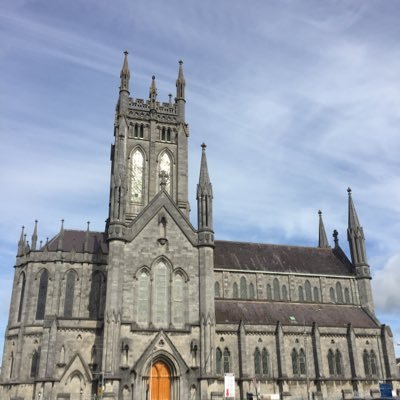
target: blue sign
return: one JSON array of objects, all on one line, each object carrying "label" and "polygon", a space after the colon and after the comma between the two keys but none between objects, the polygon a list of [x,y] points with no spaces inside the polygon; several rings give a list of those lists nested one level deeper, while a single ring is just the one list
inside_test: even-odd
[{"label": "blue sign", "polygon": [[391,383],[381,383],[380,385],[379,383],[381,397],[388,398],[392,398],[392,392],[393,388]]}]

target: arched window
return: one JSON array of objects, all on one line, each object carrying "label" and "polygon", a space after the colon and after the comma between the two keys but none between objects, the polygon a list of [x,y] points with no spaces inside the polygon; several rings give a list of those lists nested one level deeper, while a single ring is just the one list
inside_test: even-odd
[{"label": "arched window", "polygon": [[369,354],[367,350],[364,350],[363,355],[363,360],[365,376],[369,376],[371,375],[370,364],[370,358]]},{"label": "arched window", "polygon": [[342,356],[339,350],[337,348],[335,355],[335,359],[336,375],[342,375],[343,373],[342,360]]},{"label": "arched window", "polygon": [[40,277],[39,283],[39,287],[37,303],[36,316],[36,320],[43,320],[45,315],[46,303],[48,284],[48,272],[47,270],[43,270]]},{"label": "arched window", "polygon": [[103,275],[100,271],[96,271],[92,273],[91,286],[89,296],[89,318],[99,318],[103,316],[103,308],[105,293],[105,280]]},{"label": "arched window", "polygon": [[10,359],[10,364],[9,362],[10,367],[9,374],[10,379],[13,378],[14,362],[14,354],[15,353],[11,352]]},{"label": "arched window", "polygon": [[340,282],[337,282],[336,284],[336,288],[337,302],[339,303],[343,303],[343,295],[342,286]]},{"label": "arched window", "polygon": [[300,302],[304,302],[304,296],[303,287],[301,286],[299,286],[298,290],[299,296],[299,300]]},{"label": "arched window", "polygon": [[25,274],[22,272],[20,275],[18,285],[20,289],[20,298],[18,312],[17,321],[20,322],[21,320],[22,315],[24,298],[25,292],[25,285],[26,281]]},{"label": "arched window", "polygon": [[262,372],[261,365],[261,353],[259,349],[257,348],[256,347],[254,354],[254,367],[255,375],[261,375],[261,370]]},{"label": "arched window", "polygon": [[375,352],[372,350],[371,349],[370,356],[370,369],[371,375],[376,376],[377,374],[377,361]]},{"label": "arched window", "polygon": [[167,131],[166,139],[167,141],[171,141],[171,128],[168,128]]},{"label": "arched window", "polygon": [[271,285],[269,284],[267,284],[266,289],[267,294],[267,298],[268,300],[272,300],[272,292]]},{"label": "arched window", "polygon": [[148,324],[149,320],[149,309],[150,279],[148,274],[144,271],[142,271],[139,276],[138,283],[138,303],[137,316],[137,320],[139,324]]},{"label": "arched window", "polygon": [[139,128],[138,124],[135,124],[134,131],[134,136],[136,139],[139,135]]},{"label": "arched window", "polygon": [[333,304],[334,303],[336,302],[335,297],[335,292],[333,288],[331,286],[330,291],[330,300]]},{"label": "arched window", "polygon": [[142,123],[140,126],[140,135],[139,133],[140,138],[143,138],[144,136],[144,127]]},{"label": "arched window", "polygon": [[238,290],[238,286],[236,282],[234,282],[233,285],[233,298],[238,298],[239,296]]},{"label": "arched window", "polygon": [[314,302],[318,302],[320,301],[319,298],[319,291],[318,287],[315,287],[313,288]]},{"label": "arched window", "polygon": [[263,375],[269,375],[269,368],[270,362],[269,355],[268,351],[264,348],[262,352],[262,371]]},{"label": "arched window", "polygon": [[141,150],[137,149],[132,153],[131,160],[131,201],[138,203],[141,203],[143,199],[143,192],[144,170],[144,156]]},{"label": "arched window", "polygon": [[350,297],[350,293],[348,288],[346,287],[344,290],[345,303],[348,304],[352,303],[351,302]]},{"label": "arched window", "polygon": [[171,184],[172,168],[172,164],[171,159],[169,155],[165,150],[160,156],[159,161],[159,177],[162,173],[163,174],[165,178],[165,189],[167,193],[171,193]]},{"label": "arched window", "polygon": [[164,262],[160,261],[156,267],[155,272],[155,298],[154,307],[155,309],[153,314],[155,318],[154,322],[159,326],[168,326],[168,307],[169,301],[168,284],[169,280],[168,273],[168,269]]},{"label": "arched window", "polygon": [[162,141],[166,141],[166,129],[164,126],[161,131],[161,139]]},{"label": "arched window", "polygon": [[282,285],[282,298],[285,302],[286,301],[288,300],[288,294],[286,285]]},{"label": "arched window", "polygon": [[247,284],[246,279],[245,277],[241,277],[240,282],[240,298],[245,299],[247,299]]},{"label": "arched window", "polygon": [[73,310],[75,291],[75,284],[77,276],[76,275],[75,271],[71,270],[67,273],[65,289],[64,311],[64,317],[72,317],[73,315]]},{"label": "arched window", "polygon": [[216,350],[216,373],[218,374],[222,374],[222,352],[218,347]]},{"label": "arched window", "polygon": [[335,359],[333,351],[330,349],[328,352],[328,359],[329,375],[331,375],[331,376],[335,375]]},{"label": "arched window", "polygon": [[30,378],[34,378],[38,376],[39,365],[40,357],[40,352],[35,350],[32,355],[31,362]]},{"label": "arched window", "polygon": [[228,349],[229,348],[225,348],[224,350],[223,357],[223,363],[224,373],[226,373],[230,372],[230,353]]},{"label": "arched window", "polygon": [[214,285],[214,293],[215,297],[220,297],[220,287],[219,282],[216,281]]},{"label": "arched window", "polygon": [[174,323],[179,326],[183,324],[185,319],[184,316],[184,279],[180,274],[176,274],[174,280],[174,289],[173,293],[174,299]]},{"label": "arched window", "polygon": [[311,285],[309,281],[307,279],[305,282],[305,293],[306,301],[308,302],[312,302],[312,296]]},{"label": "arched window", "polygon": [[299,356],[299,370],[301,375],[305,375],[306,373],[306,357],[305,353],[303,349],[300,349]]},{"label": "arched window", "polygon": [[273,294],[274,300],[281,300],[280,290],[280,286],[279,282],[277,278],[276,277],[273,281]]},{"label": "arched window", "polygon": [[296,349],[293,349],[291,353],[292,367],[293,376],[294,375],[299,375],[299,360],[298,353]]},{"label": "arched window", "polygon": [[251,299],[255,299],[255,291],[253,283],[251,282],[249,285],[249,298]]}]

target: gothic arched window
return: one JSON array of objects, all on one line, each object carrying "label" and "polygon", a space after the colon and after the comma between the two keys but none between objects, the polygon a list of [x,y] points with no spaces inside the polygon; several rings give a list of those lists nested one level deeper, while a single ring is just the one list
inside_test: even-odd
[{"label": "gothic arched window", "polygon": [[240,282],[240,298],[245,299],[247,299],[247,284],[246,279],[245,277],[241,277]]},{"label": "gothic arched window", "polygon": [[142,271],[139,276],[138,283],[138,301],[137,320],[139,324],[147,324],[149,321],[149,305],[150,303],[149,299],[150,287],[149,283],[150,283],[149,275],[144,271]]},{"label": "gothic arched window", "polygon": [[335,359],[333,351],[330,349],[328,352],[328,359],[329,375],[331,375],[331,376],[335,375]]},{"label": "gothic arched window", "polygon": [[214,296],[216,297],[220,297],[220,287],[219,282],[216,281],[214,285]]},{"label": "gothic arched window", "polygon": [[282,300],[287,301],[288,299],[288,294],[286,285],[282,285]]},{"label": "gothic arched window", "polygon": [[301,286],[299,286],[298,290],[299,296],[299,300],[300,302],[304,302],[304,294],[303,287]]},{"label": "gothic arched window", "polygon": [[138,203],[141,203],[143,199],[143,193],[144,171],[144,156],[141,150],[137,149],[131,154],[131,201]]},{"label": "gothic arched window", "polygon": [[182,325],[184,322],[184,279],[180,274],[176,274],[174,280],[174,289],[173,293],[174,299],[173,305],[174,303],[174,323],[177,325]]},{"label": "gothic arched window", "polygon": [[168,128],[167,131],[166,139],[167,141],[171,141],[171,128]]},{"label": "gothic arched window", "polygon": [[154,278],[155,282],[155,289],[154,316],[154,321],[158,326],[162,325],[167,327],[169,320],[168,315],[169,293],[168,288],[169,276],[168,269],[164,262],[160,261],[156,267],[155,272]]},{"label": "gothic arched window", "polygon": [[222,352],[218,347],[216,350],[216,373],[218,374],[222,374]]},{"label": "gothic arched window", "polygon": [[32,355],[31,362],[31,364],[30,377],[33,378],[37,377],[39,368],[40,355],[39,351],[37,351],[35,350]]},{"label": "gothic arched window", "polygon": [[299,360],[298,353],[296,349],[293,349],[291,353],[292,367],[293,376],[294,375],[299,375]]},{"label": "gothic arched window", "polygon": [[337,302],[339,303],[343,303],[343,295],[342,286],[340,282],[337,282],[336,284],[336,288]]},{"label": "gothic arched window", "polygon": [[274,300],[281,300],[280,291],[280,286],[279,282],[277,278],[276,277],[273,281],[273,296]]},{"label": "gothic arched window", "polygon": [[229,373],[230,371],[230,353],[228,349],[229,348],[225,348],[223,354],[223,363],[224,373]]},{"label": "gothic arched window", "polygon": [[365,376],[369,376],[371,375],[370,362],[370,356],[367,350],[364,350],[363,355],[363,360]]},{"label": "gothic arched window", "polygon": [[48,284],[48,272],[47,270],[43,270],[40,277],[39,283],[39,287],[37,303],[36,314],[36,320],[43,320],[45,315],[46,303]]},{"label": "gothic arched window", "polygon": [[269,373],[269,368],[270,362],[269,355],[268,351],[264,348],[262,352],[262,371],[263,375],[268,375]]},{"label": "gothic arched window", "polygon": [[89,294],[89,318],[100,318],[103,314],[103,308],[105,293],[105,280],[103,275],[100,271],[96,271],[92,273],[90,293]]},{"label": "gothic arched window", "polygon": [[67,273],[65,289],[64,311],[64,317],[72,317],[73,315],[73,309],[75,293],[75,284],[77,276],[76,277],[76,272],[72,270],[71,270]]},{"label": "gothic arched window", "polygon": [[314,302],[318,302],[320,301],[319,298],[319,291],[318,287],[315,287],[313,288]]},{"label": "gothic arched window", "polygon": [[250,283],[249,286],[249,298],[251,299],[255,299],[255,291],[253,283]]},{"label": "gothic arched window", "polygon": [[377,375],[377,363],[375,351],[371,350],[370,355],[370,371],[373,376]]},{"label": "gothic arched window", "polygon": [[139,128],[138,124],[135,124],[134,129],[134,136],[136,139],[139,135]]},{"label": "gothic arched window", "polygon": [[344,289],[344,293],[345,303],[347,304],[351,303],[350,297],[350,293],[348,288],[347,287]]},{"label": "gothic arched window", "polygon": [[144,136],[144,127],[142,123],[140,126],[140,130],[139,134],[140,138],[143,138]]},{"label": "gothic arched window", "polygon": [[342,364],[343,366],[342,360],[342,356],[339,350],[336,350],[335,355],[335,359],[336,375],[342,375],[343,373],[343,369]]},{"label": "gothic arched window", "polygon": [[335,291],[331,286],[330,291],[330,300],[333,304],[334,303],[336,302],[335,297]]},{"label": "gothic arched window", "polygon": [[299,370],[301,375],[305,375],[306,373],[306,367],[307,369],[306,362],[306,355],[303,349],[300,349],[299,356]]},{"label": "gothic arched window", "polygon": [[161,173],[164,177],[165,181],[165,189],[167,193],[171,194],[171,188],[172,166],[172,162],[170,157],[167,151],[165,151],[160,155],[159,160],[159,165],[158,172],[160,177]]},{"label": "gothic arched window", "polygon": [[268,300],[272,300],[272,292],[271,285],[269,284],[267,284],[266,289],[267,298]]},{"label": "gothic arched window", "polygon": [[309,281],[307,279],[305,282],[305,297],[307,302],[312,302],[312,296],[311,285]]},{"label": "gothic arched window", "polygon": [[22,272],[20,275],[18,285],[20,289],[20,298],[18,312],[17,321],[20,322],[21,320],[22,315],[24,298],[25,294],[25,285],[26,281],[25,274]]},{"label": "gothic arched window", "polygon": [[233,298],[238,298],[239,296],[238,290],[238,286],[236,282],[234,282],[233,285]]},{"label": "gothic arched window", "polygon": [[262,372],[261,365],[261,353],[259,349],[257,348],[256,347],[254,354],[254,367],[255,375],[261,375],[261,370]]},{"label": "gothic arched window", "polygon": [[15,353],[11,352],[10,359],[10,364],[9,362],[10,367],[9,374],[10,379],[13,378],[14,362],[14,354]]}]

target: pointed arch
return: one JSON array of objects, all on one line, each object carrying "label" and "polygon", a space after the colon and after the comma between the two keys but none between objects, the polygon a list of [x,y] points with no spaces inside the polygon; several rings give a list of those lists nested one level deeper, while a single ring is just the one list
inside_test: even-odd
[{"label": "pointed arch", "polygon": [[177,326],[182,326],[185,322],[185,282],[183,276],[179,273],[175,273],[173,283],[174,287],[173,288],[173,323]]},{"label": "pointed arch", "polygon": [[240,279],[240,298],[243,299],[247,299],[247,282],[245,277],[243,275]]},{"label": "pointed arch", "polygon": [[299,369],[300,375],[305,375],[306,373],[306,367],[307,369],[306,362],[306,355],[304,349],[301,348],[299,352]]},{"label": "pointed arch", "polygon": [[170,270],[169,266],[164,258],[159,258],[152,269],[153,273],[154,288],[153,315],[153,323],[158,327],[167,327],[169,323],[169,313],[168,306],[170,302],[169,299],[169,292]]},{"label": "pointed arch", "polygon": [[329,349],[327,357],[328,361],[329,375],[333,376],[334,374],[335,376],[335,359],[334,354],[332,350],[333,349]]},{"label": "pointed arch", "polygon": [[218,347],[217,346],[216,353],[216,373],[219,375],[223,374],[222,373],[222,352],[220,348]]},{"label": "pointed arch", "polygon": [[266,292],[267,298],[268,300],[272,300],[272,289],[270,284],[268,283],[266,287]]},{"label": "pointed arch", "polygon": [[300,302],[304,302],[304,294],[303,287],[301,286],[299,286],[298,290],[298,294],[299,300]]},{"label": "pointed arch", "polygon": [[266,348],[263,348],[262,353],[262,371],[263,375],[269,375],[270,362],[270,358],[269,353]]},{"label": "pointed arch", "polygon": [[343,373],[343,368],[342,357],[341,352],[337,349],[335,353],[335,363],[336,375],[342,375]]},{"label": "pointed arch", "polygon": [[223,365],[224,373],[228,373],[231,372],[231,367],[230,352],[228,348],[226,346],[223,353]]},{"label": "pointed arch", "polygon": [[338,303],[342,303],[344,302],[343,298],[343,294],[342,287],[341,283],[339,281],[337,282],[336,283],[336,295],[337,301]]},{"label": "pointed arch", "polygon": [[299,375],[299,358],[297,350],[294,348],[293,347],[291,354],[292,367],[292,371],[293,375]]},{"label": "pointed arch", "polygon": [[312,302],[312,293],[311,284],[309,280],[306,280],[305,283],[305,298],[307,302]]},{"label": "pointed arch", "polygon": [[43,269],[40,276],[39,283],[37,302],[36,315],[36,320],[43,320],[45,315],[46,305],[47,294],[48,286],[49,274],[47,269]]},{"label": "pointed arch", "polygon": [[167,193],[171,194],[172,183],[173,171],[173,159],[172,155],[168,149],[165,149],[160,152],[158,159],[158,184],[157,191],[161,190],[160,189],[160,173],[164,173],[166,180],[165,189]]},{"label": "pointed arch", "polygon": [[139,271],[138,280],[138,284],[137,297],[138,295],[137,304],[137,322],[140,324],[146,325],[149,323],[150,301],[150,277],[148,269],[145,267]]},{"label": "pointed arch", "polygon": [[273,283],[273,296],[274,300],[281,300],[280,287],[279,280],[276,278],[274,278]]},{"label": "pointed arch", "polygon": [[371,375],[370,364],[370,356],[367,350],[365,349],[363,352],[363,360],[365,376],[369,376]]},{"label": "pointed arch", "polygon": [[96,270],[92,272],[91,281],[91,285],[89,295],[89,318],[99,318],[103,316],[104,310],[104,300],[105,296],[106,284],[105,277],[101,271]]},{"label": "pointed arch", "polygon": [[377,360],[376,355],[374,351],[375,350],[371,350],[370,355],[370,372],[372,376],[376,376],[378,372],[377,367]]},{"label": "pointed arch", "polygon": [[132,202],[137,203],[143,203],[144,180],[145,158],[145,154],[141,147],[142,146],[137,146],[131,151],[130,158],[130,198]]},{"label": "pointed arch", "polygon": [[31,378],[35,378],[38,376],[40,357],[40,349],[34,351],[31,358],[31,363],[30,376]]},{"label": "pointed arch", "polygon": [[333,303],[337,302],[336,301],[335,295],[335,291],[333,287],[331,287],[329,291],[330,295],[330,301]]},{"label": "pointed arch", "polygon": [[23,306],[25,294],[26,277],[24,272],[21,272],[21,273],[18,280],[19,293],[20,293],[19,303],[17,319],[17,322],[20,322],[21,320],[23,310]]},{"label": "pointed arch", "polygon": [[350,304],[351,303],[350,296],[350,292],[348,287],[347,286],[344,290],[344,296],[345,302],[346,304]]},{"label": "pointed arch", "polygon": [[317,286],[316,285],[313,289],[313,292],[314,302],[318,302],[320,301],[319,290]]},{"label": "pointed arch", "polygon": [[255,293],[254,284],[251,282],[250,281],[249,288],[249,298],[251,299],[255,299],[256,295],[255,297]]},{"label": "pointed arch", "polygon": [[287,301],[288,299],[288,294],[287,287],[284,283],[282,286],[282,299],[283,301]]},{"label": "pointed arch", "polygon": [[78,276],[75,270],[71,269],[67,272],[66,276],[65,285],[64,309],[64,317],[72,317],[73,315],[74,302],[75,294],[75,286],[77,279],[78,281]]},{"label": "pointed arch", "polygon": [[255,375],[261,375],[262,371],[261,364],[261,353],[259,349],[257,347],[254,352],[254,371]]}]

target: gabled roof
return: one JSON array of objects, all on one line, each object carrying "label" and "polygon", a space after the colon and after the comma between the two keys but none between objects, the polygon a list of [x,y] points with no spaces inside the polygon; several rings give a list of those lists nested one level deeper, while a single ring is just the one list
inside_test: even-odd
[{"label": "gabled roof", "polygon": [[266,244],[226,241],[215,241],[214,268],[253,271],[285,272],[314,274],[337,275],[352,275],[353,267],[351,263],[340,248],[336,249]]},{"label": "gabled roof", "polygon": [[283,325],[300,326],[310,326],[314,321],[321,327],[346,327],[350,322],[354,328],[377,328],[380,326],[369,315],[365,310],[358,306],[352,305],[317,304],[279,302],[254,301],[224,300],[215,300],[216,320],[217,324],[227,324],[232,323],[237,324],[242,320],[245,324],[262,325],[275,325],[279,320]]}]

